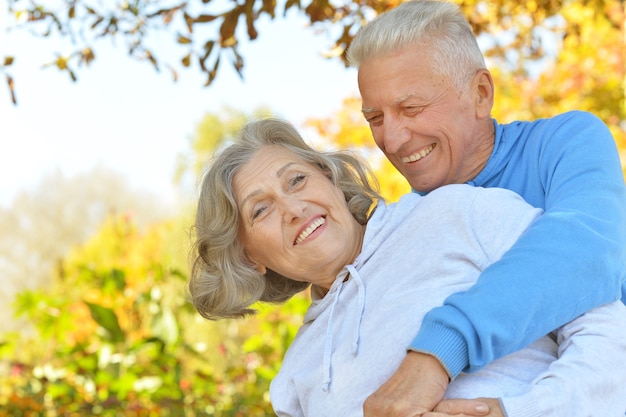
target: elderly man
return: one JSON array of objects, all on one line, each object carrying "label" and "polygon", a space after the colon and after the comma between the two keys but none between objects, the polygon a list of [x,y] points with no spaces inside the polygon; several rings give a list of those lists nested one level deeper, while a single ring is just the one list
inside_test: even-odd
[{"label": "elderly man", "polygon": [[[592,308],[625,297],[626,233],[626,190],[616,146],[606,126],[592,114],[576,111],[541,120],[500,124],[490,116],[495,97],[493,81],[469,24],[455,4],[435,1],[409,1],[378,17],[358,33],[347,54],[352,65],[357,67],[363,112],[378,146],[418,193],[426,194],[443,185],[462,183],[483,187],[502,187],[515,191],[531,204],[546,211],[501,260],[485,270],[475,285],[466,292],[453,295],[427,315],[397,372],[364,403],[364,417],[420,416],[434,408],[442,398],[449,381],[463,371],[472,372],[509,353],[519,349]],[[438,411],[476,415],[486,412],[479,402],[460,401],[440,403]]]}]

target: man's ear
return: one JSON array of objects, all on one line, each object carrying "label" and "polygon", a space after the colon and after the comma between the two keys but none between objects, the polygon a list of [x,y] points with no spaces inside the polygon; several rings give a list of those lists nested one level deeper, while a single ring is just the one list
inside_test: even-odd
[{"label": "man's ear", "polygon": [[475,100],[476,108],[476,117],[479,119],[491,118],[491,112],[494,102],[494,96],[495,92],[493,79],[490,73],[487,69],[481,69],[476,74],[473,81],[473,91],[475,92],[476,102]]}]

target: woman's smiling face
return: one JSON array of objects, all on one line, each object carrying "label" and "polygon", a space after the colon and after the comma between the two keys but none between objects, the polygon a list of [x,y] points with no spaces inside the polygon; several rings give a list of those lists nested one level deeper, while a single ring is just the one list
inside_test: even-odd
[{"label": "woman's smiling face", "polygon": [[354,218],[349,210],[343,193],[321,169],[305,161],[289,149],[278,145],[270,145],[262,148],[234,175],[233,186],[236,202],[240,212],[239,235],[247,255],[260,272],[265,273],[266,268],[292,279],[312,283],[327,289],[332,285],[336,276],[345,265],[352,263],[361,250],[364,228]]}]

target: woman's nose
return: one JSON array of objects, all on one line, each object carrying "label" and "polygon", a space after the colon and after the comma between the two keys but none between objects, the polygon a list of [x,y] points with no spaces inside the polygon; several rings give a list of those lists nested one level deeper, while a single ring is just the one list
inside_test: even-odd
[{"label": "woman's nose", "polygon": [[305,214],[307,206],[305,202],[296,197],[290,196],[285,198],[282,204],[283,208],[283,215],[285,222],[289,223],[300,218]]}]

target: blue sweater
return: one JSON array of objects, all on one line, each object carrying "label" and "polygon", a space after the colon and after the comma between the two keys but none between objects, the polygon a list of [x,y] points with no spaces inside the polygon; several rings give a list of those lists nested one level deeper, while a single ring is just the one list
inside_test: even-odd
[{"label": "blue sweater", "polygon": [[480,369],[493,360],[520,349],[590,309],[621,298],[626,303],[626,187],[615,143],[605,124],[590,113],[573,111],[552,118],[501,125],[495,122],[495,146],[488,163],[479,175],[467,184],[484,187],[501,187],[515,191],[533,206],[543,208],[545,213],[500,260],[485,270],[471,290],[449,296],[442,306],[431,310],[426,316],[419,332],[408,349],[435,355],[443,363],[452,377],[456,377],[461,371],[472,372]]}]

